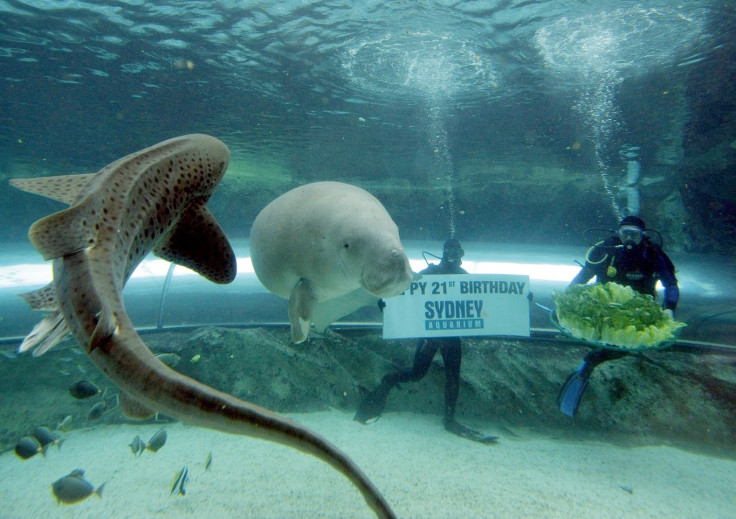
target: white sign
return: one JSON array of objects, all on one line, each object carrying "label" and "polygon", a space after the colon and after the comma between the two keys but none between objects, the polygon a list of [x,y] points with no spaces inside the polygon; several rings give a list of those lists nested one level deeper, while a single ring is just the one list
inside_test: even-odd
[{"label": "white sign", "polygon": [[501,335],[510,336],[530,336],[529,298],[529,277],[522,275],[500,275],[486,274],[480,275],[460,274],[456,275],[425,275],[411,283],[410,288],[400,295],[385,300],[383,338],[388,339],[405,338]]}]

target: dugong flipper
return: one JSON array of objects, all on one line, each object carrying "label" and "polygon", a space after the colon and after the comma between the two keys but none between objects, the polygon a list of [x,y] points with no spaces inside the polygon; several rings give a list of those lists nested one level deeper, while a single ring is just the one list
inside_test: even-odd
[{"label": "dugong flipper", "polygon": [[365,290],[377,298],[393,297],[404,291],[410,284],[413,274],[399,237],[398,228],[380,202],[368,192],[356,186],[337,182],[318,182],[298,187],[282,195],[267,205],[256,218],[251,229],[250,242],[251,257],[256,276],[270,292],[289,300],[289,317],[294,343],[306,341],[310,326],[321,303],[338,299],[345,315],[365,305]]}]

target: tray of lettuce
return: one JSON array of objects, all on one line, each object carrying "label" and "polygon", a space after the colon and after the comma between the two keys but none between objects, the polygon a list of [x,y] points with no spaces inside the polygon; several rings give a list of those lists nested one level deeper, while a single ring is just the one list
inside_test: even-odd
[{"label": "tray of lettuce", "polygon": [[618,350],[649,350],[669,347],[675,342],[679,329],[687,325],[669,318],[652,296],[643,295],[628,287],[612,282],[607,284],[573,285],[562,291],[554,291],[553,298],[556,308],[550,314],[551,321],[563,334],[597,347]]}]

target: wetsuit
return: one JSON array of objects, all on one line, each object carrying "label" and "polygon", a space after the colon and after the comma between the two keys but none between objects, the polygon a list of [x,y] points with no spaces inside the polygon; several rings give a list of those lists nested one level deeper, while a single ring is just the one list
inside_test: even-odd
[{"label": "wetsuit", "polygon": [[663,308],[675,311],[679,297],[679,291],[672,262],[659,246],[644,238],[640,245],[629,248],[625,247],[616,235],[595,246],[588,252],[585,265],[570,284],[585,284],[595,276],[598,283],[614,282],[630,287],[640,293],[655,296],[655,286],[658,279],[662,282],[664,289],[664,297]]},{"label": "wetsuit", "polygon": [[[595,246],[587,253],[585,265],[570,284],[585,284],[595,276],[598,283],[614,282],[630,287],[640,293],[656,297],[656,280],[661,280],[664,287],[664,295],[663,308],[675,311],[679,298],[679,291],[673,263],[662,249],[647,238],[643,239],[641,244],[630,249],[624,246],[618,236],[613,236]],[[594,350],[585,357],[587,375],[589,375],[597,365],[605,361],[623,357],[628,353],[612,350]]]},{"label": "wetsuit", "polygon": [[[444,425],[447,430],[463,437],[483,443],[495,443],[497,438],[493,436],[485,436],[459,423],[455,419],[456,405],[459,394],[461,359],[462,358],[461,341],[459,337],[444,337],[440,338],[423,338],[418,341],[412,366],[384,376],[379,386],[372,392],[367,394],[359,406],[354,419],[362,423],[378,417],[384,409],[388,393],[397,383],[420,381],[427,373],[437,352],[442,355],[446,379],[445,394],[445,412]],[[431,264],[425,269],[419,274],[468,274],[465,270],[458,265],[443,260],[438,264]]]},{"label": "wetsuit", "polygon": [[[570,284],[584,284],[594,277],[599,283],[613,282],[630,287],[640,293],[656,296],[655,287],[658,279],[664,286],[664,297],[663,308],[675,311],[679,298],[679,291],[673,263],[657,244],[653,243],[644,236],[639,245],[624,245],[618,236],[612,236],[589,250],[583,267]],[[628,352],[605,349],[595,349],[586,355],[581,365],[567,379],[558,397],[558,405],[564,414],[574,416],[589,379],[594,369],[603,362],[627,356]]]}]

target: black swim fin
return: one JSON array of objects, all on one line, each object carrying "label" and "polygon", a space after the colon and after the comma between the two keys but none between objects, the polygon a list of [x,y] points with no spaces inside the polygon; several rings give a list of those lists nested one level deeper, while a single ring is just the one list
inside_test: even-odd
[{"label": "black swim fin", "polygon": [[562,413],[570,417],[574,417],[576,413],[582,396],[589,383],[590,371],[585,369],[586,365],[584,361],[579,368],[568,377],[558,397],[557,403]]},{"label": "black swim fin", "polygon": [[490,444],[497,444],[498,436],[487,436],[466,426],[461,424],[453,419],[454,420],[448,420],[446,419],[444,423],[445,428],[447,431],[469,440],[489,445]]},{"label": "black swim fin", "polygon": [[359,405],[355,415],[354,420],[364,424],[371,420],[377,419],[383,411],[385,406],[388,395],[393,386],[383,381],[374,391],[367,393]]}]

